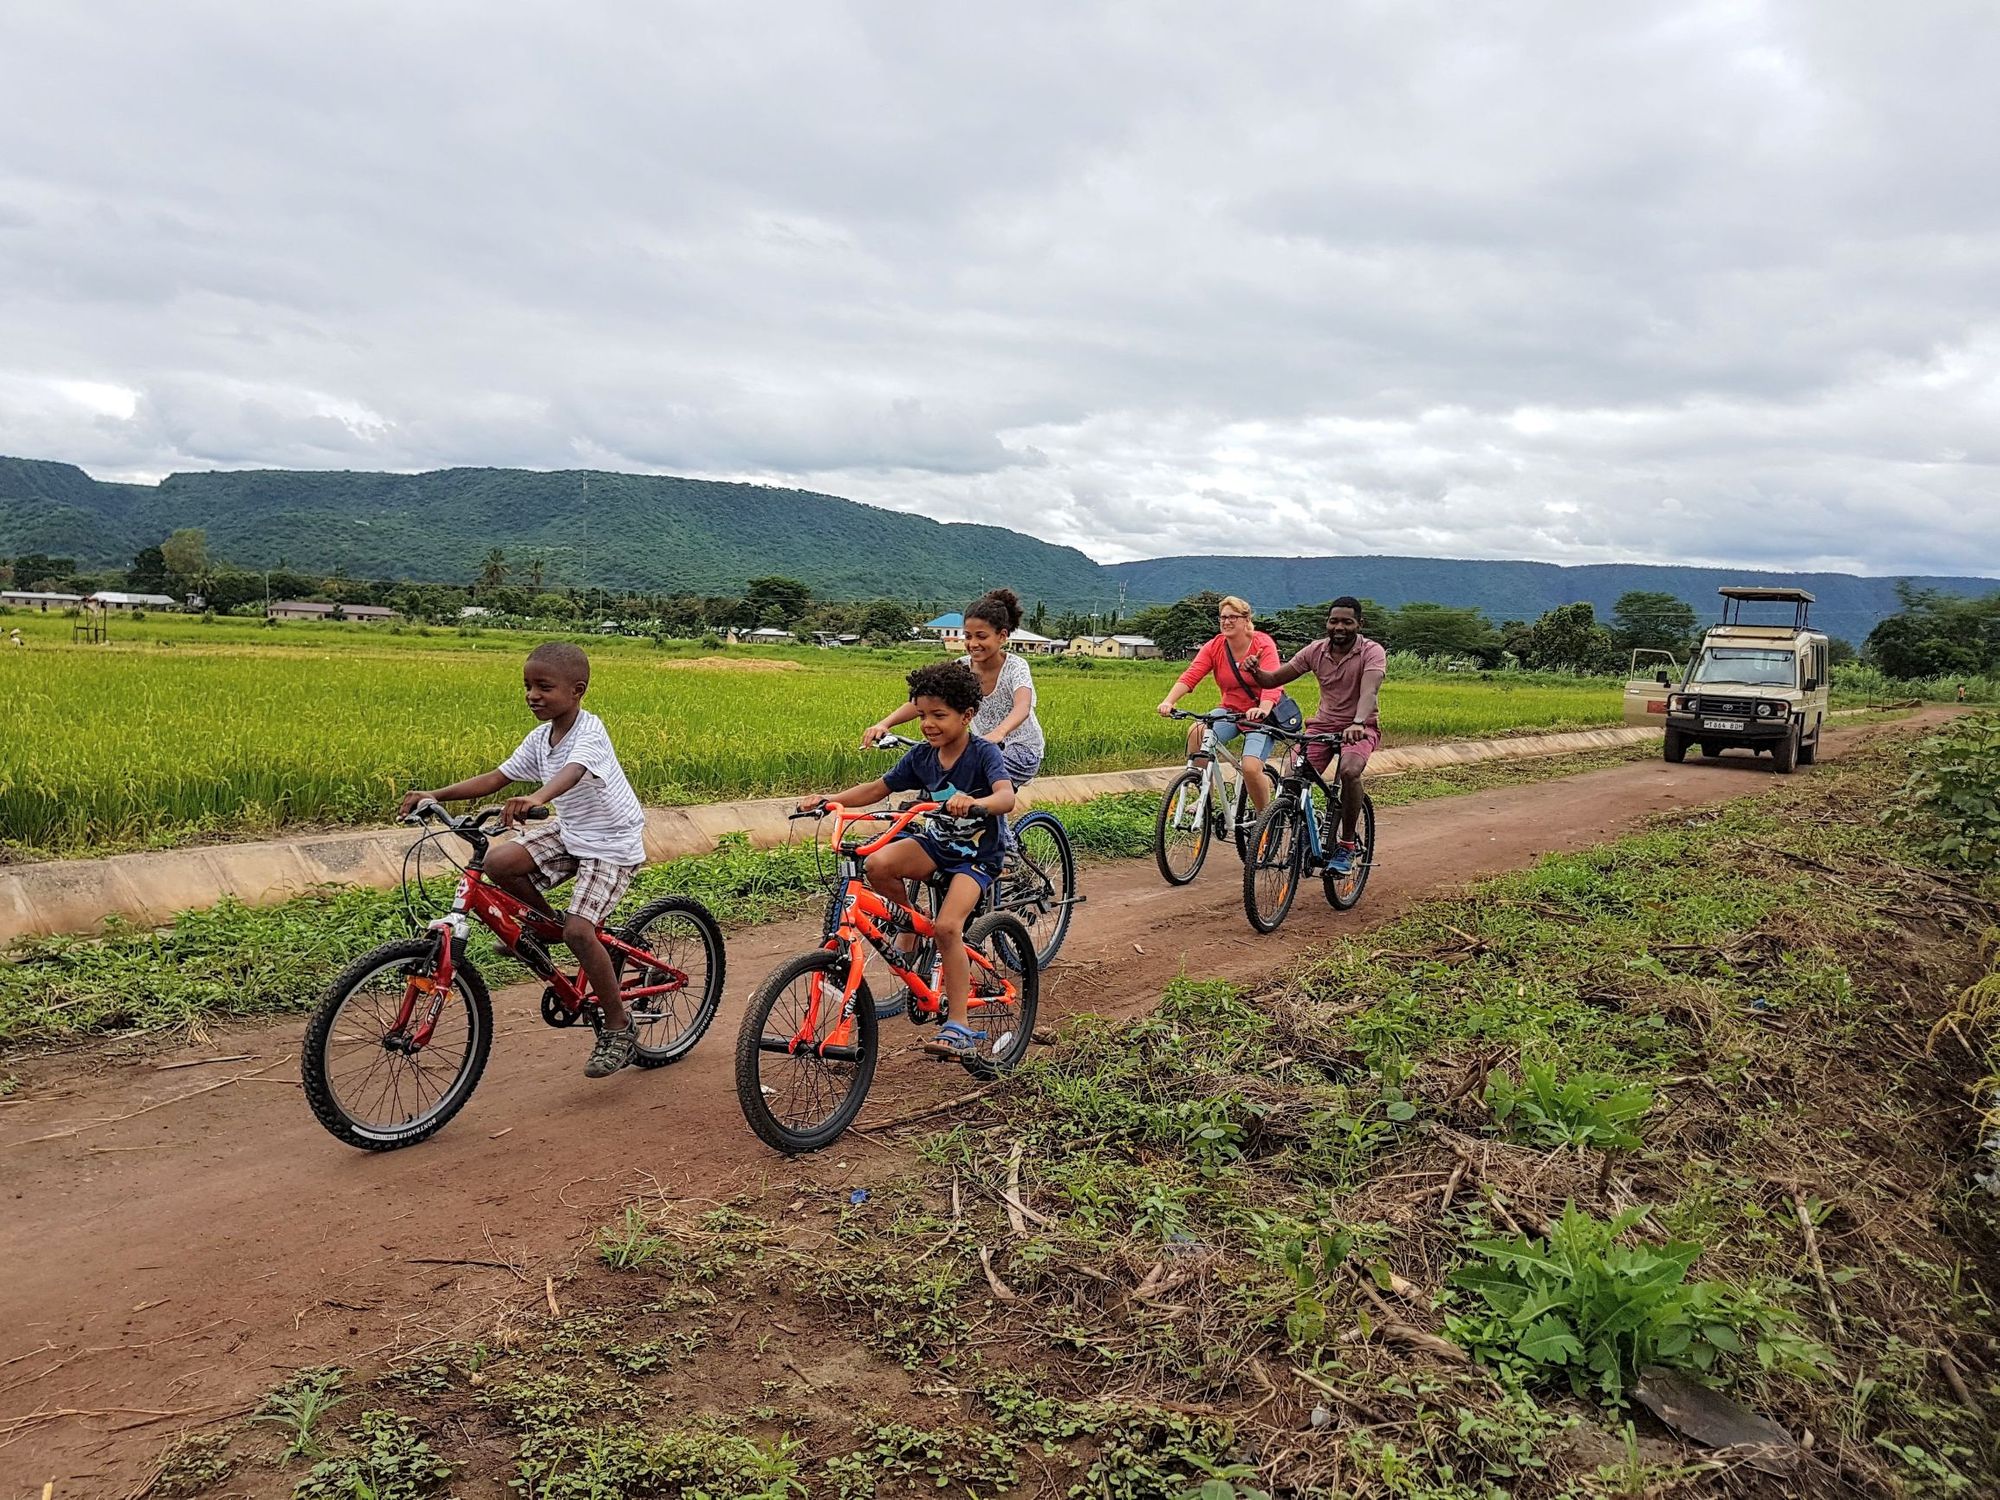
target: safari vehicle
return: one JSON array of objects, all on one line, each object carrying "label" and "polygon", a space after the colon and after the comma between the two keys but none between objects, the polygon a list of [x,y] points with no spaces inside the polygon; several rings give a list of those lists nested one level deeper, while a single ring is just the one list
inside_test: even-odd
[{"label": "safari vehicle", "polygon": [[[1681,763],[1690,748],[1711,759],[1730,747],[1771,754],[1778,772],[1790,773],[1796,765],[1814,763],[1828,706],[1828,637],[1808,625],[1812,593],[1788,588],[1724,587],[1722,622],[1710,628],[1685,672],[1658,669],[1650,680],[1629,681],[1626,691],[1626,721],[1664,724],[1664,759]],[[1745,623],[1744,605],[1790,605],[1793,617],[1789,624]]]}]

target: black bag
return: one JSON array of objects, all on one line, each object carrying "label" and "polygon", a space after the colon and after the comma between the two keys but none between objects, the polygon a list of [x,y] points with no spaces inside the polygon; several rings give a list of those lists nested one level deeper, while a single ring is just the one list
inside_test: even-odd
[{"label": "black bag", "polygon": [[[1272,704],[1268,718],[1274,726],[1289,733],[1299,732],[1303,723],[1302,709],[1288,693],[1281,693],[1278,699]],[[1232,652],[1224,650],[1240,688],[1254,699],[1261,690],[1247,679]],[[1251,732],[1255,722],[1245,719],[1244,724],[1245,733]]]}]

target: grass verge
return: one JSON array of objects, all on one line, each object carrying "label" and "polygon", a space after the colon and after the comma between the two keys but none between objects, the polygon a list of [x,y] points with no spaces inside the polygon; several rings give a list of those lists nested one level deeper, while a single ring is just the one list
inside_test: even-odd
[{"label": "grass verge", "polygon": [[[355,1383],[356,1424],[322,1464],[357,1463],[390,1433],[465,1492],[493,1480],[528,1495],[886,1496],[944,1491],[1239,1500],[1275,1493],[1440,1500],[1687,1495],[1990,1495],[1998,1484],[1994,1209],[1973,1184],[1972,1058],[1926,1039],[1980,965],[1968,932],[1993,920],[1987,896],[1931,868],[1872,816],[1901,769],[1889,754],[1840,762],[1760,796],[1422,904],[1401,921],[1330,950],[1279,991],[1254,995],[1185,978],[1141,1021],[1080,1020],[1011,1084],[918,1143],[914,1164],[856,1155],[871,1191],[858,1194],[837,1149],[756,1200],[635,1202],[547,1316],[537,1287],[499,1312],[489,1333]],[[1752,1460],[1685,1442],[1648,1413],[1672,1370],[1775,1424],[1780,1442]]]},{"label": "grass verge", "polygon": [[[186,1036],[215,1021],[301,1012],[316,1003],[326,986],[353,957],[380,943],[407,935],[409,926],[401,892],[333,887],[272,906],[255,908],[233,901],[183,913],[169,931],[117,930],[101,938],[64,937],[29,941],[12,949],[12,964],[0,962],[0,1048],[31,1041],[63,1041],[127,1030]],[[642,870],[623,906],[627,911],[670,891],[698,896],[730,927],[783,918],[817,902],[822,886],[810,844],[758,850],[737,839],[713,851]],[[1386,805],[1549,779],[1645,757],[1645,747],[1469,767],[1384,779],[1374,793]],[[1150,852],[1159,797],[1138,792],[1056,807],[1079,851],[1096,857],[1144,857]],[[474,928],[473,958],[496,983],[522,979],[524,972],[500,955],[483,929]],[[426,885],[426,911],[441,910],[449,901],[450,885],[434,881]]]}]

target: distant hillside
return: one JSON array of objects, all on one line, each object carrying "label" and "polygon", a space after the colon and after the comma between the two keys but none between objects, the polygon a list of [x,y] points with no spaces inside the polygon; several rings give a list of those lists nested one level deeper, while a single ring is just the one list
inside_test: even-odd
[{"label": "distant hillside", "polygon": [[[178,527],[200,527],[215,555],[248,567],[276,565],[367,578],[470,581],[490,548],[503,548],[517,575],[537,555],[548,587],[579,583],[652,592],[732,593],[762,573],[796,576],[825,598],[890,597],[955,604],[1001,582],[1056,609],[1109,611],[1123,597],[1127,610],[1209,589],[1241,594],[1261,609],[1276,609],[1352,593],[1395,606],[1421,599],[1482,609],[1493,621],[1531,620],[1556,605],[1588,599],[1604,614],[1626,590],[1673,592],[1709,619],[1722,583],[1801,583],[1819,595],[1818,622],[1857,643],[1896,606],[1893,578],[1626,564],[1563,567],[1546,563],[1389,557],[1173,557],[1110,565],[1006,529],[935,521],[814,492],[661,476],[457,468],[415,475],[349,472],[247,471],[173,475],[157,486],[101,482],[69,464],[0,457],[0,556],[37,552],[76,557],[87,567],[121,566]],[[1923,578],[1911,582],[1967,595],[2000,590],[1994,578]]]},{"label": "distant hillside", "polygon": [[277,566],[369,577],[469,580],[490,548],[503,548],[517,571],[539,553],[549,586],[580,583],[653,592],[727,593],[762,573],[796,576],[825,598],[902,597],[958,601],[1005,582],[1024,581],[1052,603],[1089,602],[1107,592],[1100,566],[1081,553],[999,528],[945,523],[806,491],[658,476],[599,473],[584,473],[460,468],[413,475],[348,472],[244,471],[171,475],[157,487],[99,483],[71,465],[0,457],[0,555],[44,551],[95,566],[125,565],[136,552],[184,526],[204,529],[212,553],[248,567]]},{"label": "distant hillside", "polygon": [[[1859,644],[1880,619],[1898,610],[1894,579],[1831,573],[1794,574],[1741,569],[1632,564],[1568,566],[1522,561],[1459,560],[1380,556],[1298,558],[1189,556],[1145,560],[1109,566],[1107,573],[1125,585],[1128,598],[1144,602],[1172,601],[1204,588],[1240,595],[1261,611],[1323,601],[1344,593],[1370,599],[1391,607],[1422,600],[1481,608],[1494,622],[1533,619],[1561,604],[1587,600],[1606,618],[1619,595],[1634,590],[1667,592],[1691,604],[1705,624],[1718,609],[1717,588],[1725,584],[1802,586],[1817,595],[1812,619],[1822,628]],[[1980,577],[1910,577],[1908,582],[1957,594],[1982,595],[2000,591],[2000,580]]]}]

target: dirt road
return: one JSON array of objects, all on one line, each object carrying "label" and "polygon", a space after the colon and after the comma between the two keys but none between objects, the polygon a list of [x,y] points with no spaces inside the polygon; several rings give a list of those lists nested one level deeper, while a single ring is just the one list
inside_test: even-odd
[{"label": "dirt road", "polygon": [[[789,1163],[761,1146],[743,1124],[732,1089],[731,1048],[746,994],[778,959],[812,945],[813,925],[795,921],[732,934],[726,1000],[709,1038],[679,1067],[591,1082],[580,1074],[588,1036],[544,1028],[527,987],[501,992],[495,1054],[474,1100],[436,1139],[407,1151],[369,1156],[338,1145],[313,1122],[296,1085],[301,1020],[220,1030],[204,1046],[107,1065],[82,1055],[13,1064],[21,1086],[0,1112],[0,1265],[0,1497],[35,1495],[54,1477],[58,1496],[127,1494],[174,1430],[248,1406],[294,1367],[365,1363],[490,1320],[494,1300],[560,1271],[634,1190],[713,1200],[782,1180],[867,1183],[897,1168],[891,1151],[855,1134],[808,1163]],[[1362,908],[1345,916],[1327,909],[1310,883],[1281,933],[1259,939],[1241,914],[1239,864],[1220,847],[1191,887],[1167,888],[1147,860],[1090,865],[1080,882],[1087,897],[1045,994],[1046,1025],[1082,1011],[1123,1014],[1148,1007],[1177,972],[1251,980],[1277,974],[1313,946],[1392,917],[1432,891],[1623,834],[1655,812],[1750,794],[1767,785],[1768,761],[1674,766],[1648,763],[1391,810],[1381,818],[1380,860]],[[893,1020],[883,1033],[905,1050],[885,1056],[863,1124],[963,1091],[965,1074],[914,1052],[915,1030]],[[1879,727],[1830,732],[1828,754],[1854,753]],[[240,1054],[248,1060],[162,1070],[160,1065]]]}]

